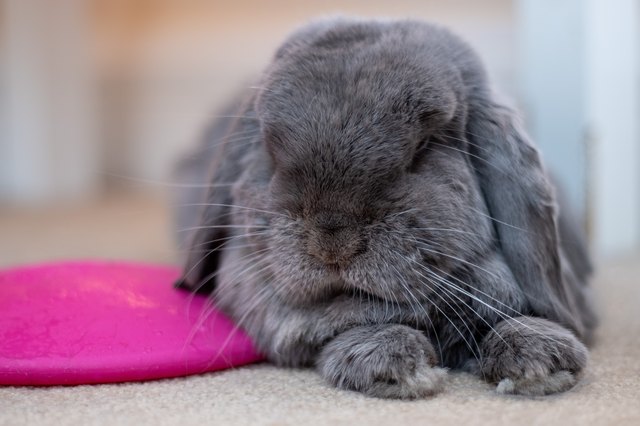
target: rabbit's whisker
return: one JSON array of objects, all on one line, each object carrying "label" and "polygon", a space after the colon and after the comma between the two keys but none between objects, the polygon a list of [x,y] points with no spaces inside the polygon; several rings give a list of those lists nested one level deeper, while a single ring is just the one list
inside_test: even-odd
[{"label": "rabbit's whisker", "polygon": [[[398,274],[398,278],[401,280],[401,284],[407,292],[415,302],[417,306],[421,309],[424,315],[424,318],[428,321],[431,328],[437,344],[441,363],[443,360],[443,353],[441,344],[439,339],[438,334],[432,321],[429,313],[422,303],[421,303],[409,288],[408,283],[406,279],[394,265],[390,264],[396,272]],[[420,323],[419,325],[420,318],[417,313],[411,302],[409,302],[412,309],[416,318],[416,328],[419,329]],[[396,254],[401,255],[401,254],[396,252]],[[429,302],[428,298],[426,302]]]},{"label": "rabbit's whisker", "polygon": [[244,132],[239,132],[236,134],[221,137],[211,141],[203,143],[203,144],[190,152],[185,158],[187,159],[197,159],[200,155],[226,144],[232,144],[236,147],[252,144],[256,142],[256,136],[259,134],[254,130]]},{"label": "rabbit's whisker", "polygon": [[219,137],[203,143],[195,149],[190,152],[186,157],[186,159],[197,159],[201,155],[216,148],[226,144],[232,144],[235,146],[242,146],[246,143],[239,143],[247,140],[246,144],[254,143],[257,133],[253,130],[249,132],[240,132],[232,135]]},{"label": "rabbit's whisker", "polygon": [[[477,296],[454,284],[449,281],[447,281],[450,287],[471,298],[482,304],[496,313],[503,319],[508,319],[513,321],[533,332],[540,333],[526,324],[521,322],[517,318],[512,316],[492,305],[482,300]],[[499,304],[512,311],[519,316],[526,316],[517,310],[484,292],[476,288],[454,276],[449,275],[444,271],[432,265],[430,266],[451,278],[491,299]],[[553,340],[560,345],[566,346],[563,342]],[[511,324],[512,328],[518,332],[521,333],[516,327]],[[500,334],[496,332],[499,337],[502,338]]]},{"label": "rabbit's whisker", "polygon": [[455,256],[447,254],[443,252],[433,249],[426,243],[417,242],[419,250],[439,255],[453,259],[470,266],[482,271],[497,279],[500,279],[497,275],[490,271],[478,265]]},{"label": "rabbit's whisker", "polygon": [[208,117],[212,119],[229,118],[243,119],[259,121],[259,118],[255,116],[239,115],[209,115]]},{"label": "rabbit's whisker", "polygon": [[391,305],[393,309],[392,313],[392,317],[395,317],[396,313],[396,308],[400,308],[401,304],[395,292],[391,291],[389,292],[393,300]]},{"label": "rabbit's whisker", "polygon": [[[230,270],[230,281],[226,284],[230,285],[240,282],[240,278],[245,281],[249,281],[257,277],[265,271],[269,269],[269,265],[263,257],[259,256],[254,256],[246,261],[254,262],[251,265],[247,266],[245,261],[235,266],[237,267]],[[216,302],[214,298],[209,299],[211,310],[215,310],[215,304]],[[259,269],[254,269],[259,266]]]},{"label": "rabbit's whisker", "polygon": [[[222,267],[204,277],[199,284],[198,289],[203,287],[205,285],[212,279],[216,277],[219,273],[225,271],[226,268]],[[260,255],[271,249],[268,248],[258,250],[254,251],[237,259],[237,260],[252,259],[260,257]]]},{"label": "rabbit's whisker", "polygon": [[491,216],[481,211],[470,206],[468,206],[469,209],[474,211],[482,216],[483,216],[495,222],[526,233],[532,233],[532,232],[514,225],[494,218]]},{"label": "rabbit's whisker", "polygon": [[193,247],[197,247],[206,245],[221,241],[225,241],[234,239],[239,238],[243,238],[256,236],[267,235],[269,231],[261,231],[257,232],[251,232],[234,235],[227,237],[220,238],[209,240],[193,245]]},{"label": "rabbit's whisker", "polygon": [[[424,265],[418,263],[423,270],[433,278],[437,280],[440,284],[435,283],[439,288],[455,297],[469,309],[474,314],[482,321],[502,339],[507,346],[510,346],[487,320],[478,311],[468,304],[459,296],[450,289],[451,288],[467,296],[484,303],[479,299],[473,296],[472,294],[465,291],[448,280],[440,276],[432,271]],[[487,304],[486,305],[497,312],[503,317],[503,313]],[[445,285],[449,287],[449,289],[445,287]]]},{"label": "rabbit's whisker", "polygon": [[96,173],[110,177],[141,184],[177,188],[206,188],[229,187],[235,184],[233,183],[180,183],[163,181],[148,179],[102,171]]},{"label": "rabbit's whisker", "polygon": [[392,218],[393,218],[409,213],[413,211],[419,211],[419,209],[417,208],[412,208],[399,212],[391,214],[387,217]]},{"label": "rabbit's whisker", "polygon": [[[196,249],[184,250],[183,253],[211,253],[217,251],[220,247],[215,248],[217,249]],[[246,244],[238,246],[234,246],[234,248],[240,248],[259,247],[259,245],[255,243],[250,243],[252,244]]]},{"label": "rabbit's whisker", "polygon": [[508,173],[501,168],[489,161],[477,155],[471,153],[467,151],[456,148],[449,145],[431,141],[427,145],[427,149],[433,150],[433,148],[429,148],[429,145],[434,145],[453,150],[461,153],[475,158],[483,162],[492,167],[503,174],[508,175]]},{"label": "rabbit's whisker", "polygon": [[[460,329],[456,325],[451,319],[437,304],[432,302],[431,304],[452,326],[460,336],[476,359],[480,365],[481,364],[480,360],[474,349]],[[421,281],[431,292],[442,300],[446,304],[452,309],[456,312],[456,310],[436,291],[430,285],[430,280],[425,276],[418,271],[413,268],[413,272],[424,279],[424,281]],[[427,296],[420,290],[416,288],[416,291],[422,295],[425,299],[429,300]],[[477,340],[476,342],[475,342],[478,347]],[[463,323],[466,325],[463,319]]]},{"label": "rabbit's whisker", "polygon": [[444,232],[448,232],[465,234],[477,236],[482,236],[482,234],[477,233],[469,231],[461,230],[453,228],[435,228],[425,227],[421,227],[419,228],[411,228],[411,230],[422,230],[427,231]]},{"label": "rabbit's whisker", "polygon": [[176,206],[183,207],[207,207],[211,206],[218,207],[225,207],[238,208],[257,212],[262,213],[281,216],[285,217],[290,218],[288,215],[268,210],[259,209],[235,204],[211,203],[189,203],[185,204],[180,204]]},{"label": "rabbit's whisker", "polygon": [[251,135],[252,137],[260,133],[255,129],[250,129],[248,130],[238,131],[230,133],[225,134],[220,138],[223,139],[229,140],[230,138],[234,138]]},{"label": "rabbit's whisker", "polygon": [[[475,338],[474,333],[471,332],[467,323],[460,315],[457,309],[454,309],[448,301],[434,289],[429,286],[429,279],[423,275],[409,264],[409,265],[414,273],[422,277],[426,281],[420,281],[424,284],[431,290],[433,294],[440,298],[445,304],[455,312],[473,339],[480,355],[481,354],[478,343]],[[465,342],[476,359],[480,363],[478,356],[463,334],[445,312],[440,309],[435,303],[431,302],[431,305],[434,307],[447,319],[460,335]],[[392,250],[393,253],[410,262],[419,263],[411,258],[396,251]],[[422,295],[425,300],[430,301],[429,297],[423,293],[418,289],[414,289]],[[410,290],[406,289],[410,292]]]},{"label": "rabbit's whisker", "polygon": [[[183,276],[188,276],[205,260],[212,254],[224,248],[229,243],[233,241],[233,237],[226,239],[223,243],[212,249],[206,250],[206,254],[200,258],[197,262],[195,262],[192,266]],[[194,291],[195,292],[202,288],[204,284],[200,284]],[[255,244],[250,244],[249,247]]]},{"label": "rabbit's whisker", "polygon": [[[459,305],[453,300],[448,296],[452,303],[456,305],[455,309],[440,293],[435,290],[440,287],[437,283],[424,276],[414,269],[412,270],[431,284],[435,286],[435,288],[431,287],[432,292],[437,296],[454,312],[466,329],[474,343],[477,350],[477,355],[473,348],[469,345],[468,345],[471,352],[479,363],[481,363],[481,351],[478,343],[475,337],[477,330],[473,324],[472,325],[475,331],[474,333],[470,328],[468,322],[461,315],[459,311]],[[464,338],[464,335],[458,330],[459,334]],[[424,284],[424,280],[420,282]],[[453,325],[453,322],[450,323]]]},{"label": "rabbit's whisker", "polygon": [[[428,316],[428,314],[420,302],[409,288],[409,285],[406,279],[394,265],[390,263],[389,266],[396,272],[398,280],[400,284],[417,305],[419,307],[422,309],[425,316]],[[411,299],[407,299],[407,303],[408,302],[414,314],[416,322],[416,328],[419,328],[419,316],[415,308]]]},{"label": "rabbit's whisker", "polygon": [[[207,303],[207,304],[200,313],[199,317],[185,342],[185,346],[190,343],[195,334],[202,326],[208,317],[216,310],[215,306],[215,302],[213,298],[210,298]],[[190,317],[190,304],[187,313]]]},{"label": "rabbit's whisker", "polygon": [[491,154],[491,151],[487,148],[479,145],[470,141],[471,140],[456,137],[449,135],[441,133],[439,133],[434,135],[434,136],[443,138],[447,138],[463,142],[464,143],[477,148],[488,153],[489,154]]},{"label": "rabbit's whisker", "polygon": [[241,229],[256,228],[255,226],[249,225],[205,225],[201,226],[194,226],[180,229],[175,232],[187,232],[206,229]]},{"label": "rabbit's whisker", "polygon": [[255,90],[263,91],[271,93],[276,93],[275,91],[268,89],[264,87],[256,86],[248,86],[247,88]]},{"label": "rabbit's whisker", "polygon": [[[253,296],[252,300],[248,301],[248,308],[244,315],[240,318],[234,321],[234,326],[227,337],[218,350],[217,354],[213,356],[210,362],[214,362],[224,351],[231,340],[243,326],[246,319],[254,310],[258,306],[266,301],[274,295],[269,292],[269,286],[264,286]],[[215,301],[212,301],[209,310],[208,316],[217,309],[215,305]],[[267,266],[262,269],[268,268],[268,264]],[[203,322],[199,325],[201,326]]]},{"label": "rabbit's whisker", "polygon": [[[461,313],[462,310],[459,303],[461,300],[464,305],[464,301],[459,297],[452,297],[452,293],[443,288],[443,286],[436,281],[431,281],[437,290],[445,290],[442,294],[438,293],[444,302],[453,309],[456,315],[467,331],[469,336],[478,352],[472,352],[477,361],[482,365],[483,361],[482,351],[479,343],[476,337],[482,335],[477,328],[475,322],[467,320]],[[455,310],[450,304],[445,301],[448,300],[455,305]],[[477,353],[477,358],[475,355]]]},{"label": "rabbit's whisker", "polygon": [[[485,305],[499,314],[511,320],[528,329],[533,332],[538,333],[538,332],[516,318],[503,312],[496,308],[469,294],[469,295]],[[485,272],[493,276],[494,278],[499,279],[496,275],[481,267],[472,263],[456,258],[458,260],[468,264]],[[485,293],[483,294],[508,308],[512,310],[521,316],[525,316],[523,314],[494,298],[490,296]],[[419,250],[424,250],[439,254],[446,256],[448,255],[435,250],[428,250],[424,248],[419,248]],[[560,345],[564,345],[562,342],[556,341]],[[482,293],[480,290],[473,288],[477,291]],[[464,291],[461,288],[460,291]],[[440,271],[444,273],[444,271]]]},{"label": "rabbit's whisker", "polygon": [[[443,270],[432,265],[429,266],[435,269],[445,275],[457,281],[462,285],[466,286],[473,290],[494,301],[520,316],[525,316],[522,313],[501,301],[484,292],[477,288],[472,286],[456,277],[448,274]],[[492,309],[497,309],[492,306],[487,304],[483,301],[472,294],[468,293],[469,296],[475,298],[479,302]],[[512,318],[505,313],[500,310],[495,311],[502,315],[506,315],[508,318]],[[461,291],[465,291],[463,288],[457,287]],[[450,285],[455,286],[453,283]]]},{"label": "rabbit's whisker", "polygon": [[[191,289],[192,292],[188,301],[189,311],[191,304],[194,299],[197,292],[205,286],[208,282],[214,278],[219,274],[226,271],[235,265],[229,265],[227,266],[221,267],[206,276],[199,282],[195,288]],[[250,259],[252,260],[256,259],[260,257],[261,252],[268,250],[266,248],[262,250],[257,250],[239,258],[238,260]],[[200,263],[208,256],[217,250],[213,250],[208,253],[195,264],[184,276],[188,276],[195,268]]]}]

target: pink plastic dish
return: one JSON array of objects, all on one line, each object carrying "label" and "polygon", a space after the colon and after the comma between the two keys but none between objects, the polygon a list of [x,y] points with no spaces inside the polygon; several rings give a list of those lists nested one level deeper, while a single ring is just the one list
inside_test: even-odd
[{"label": "pink plastic dish", "polygon": [[220,312],[210,310],[205,297],[192,295],[173,288],[172,284],[180,272],[172,267],[109,262],[70,262],[17,268],[0,271],[0,385],[68,385],[136,381],[190,375],[237,366],[261,360],[248,337]]}]

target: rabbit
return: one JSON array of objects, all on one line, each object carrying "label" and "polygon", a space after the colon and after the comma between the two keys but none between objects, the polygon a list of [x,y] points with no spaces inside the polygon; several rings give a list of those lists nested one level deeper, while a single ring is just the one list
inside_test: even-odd
[{"label": "rabbit", "polygon": [[558,207],[555,192],[538,153],[523,130],[515,113],[495,99],[481,61],[469,46],[443,27],[415,20],[385,21],[333,18],[308,23],[285,39],[255,86],[244,97],[236,115],[217,122],[229,132],[220,141],[206,139],[209,187],[203,195],[197,225],[192,227],[180,288],[211,293],[216,305],[250,335],[259,350],[277,366],[314,367],[328,384],[380,398],[416,399],[434,395],[444,388],[449,368],[473,372],[506,394],[542,395],[565,391],[577,384],[585,368],[596,320],[587,283],[592,270],[585,244],[577,229]]}]

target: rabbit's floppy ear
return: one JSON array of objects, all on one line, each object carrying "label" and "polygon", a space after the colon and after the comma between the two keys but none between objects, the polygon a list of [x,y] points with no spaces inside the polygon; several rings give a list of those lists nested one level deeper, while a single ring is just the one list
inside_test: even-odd
[{"label": "rabbit's floppy ear", "polygon": [[570,328],[580,337],[583,333],[583,328],[575,314],[575,303],[563,280],[557,225],[556,206],[554,192],[545,172],[538,152],[528,139],[513,111],[493,101],[490,95],[483,95],[470,102],[467,117],[466,136],[469,141],[470,160],[477,177],[496,231],[502,253],[527,299],[534,314],[556,321]]},{"label": "rabbit's floppy ear", "polygon": [[215,159],[213,166],[214,176],[211,180],[212,188],[208,190],[205,199],[201,200],[202,206],[192,206],[192,208],[198,207],[200,215],[197,225],[184,231],[189,233],[186,255],[182,277],[175,283],[176,287],[198,292],[209,293],[214,289],[215,279],[213,275],[218,268],[219,260],[219,251],[228,237],[228,229],[224,227],[230,224],[230,208],[225,206],[231,205],[231,197],[230,188],[223,186],[214,186],[219,182],[226,181],[226,175],[230,174],[220,157]]},{"label": "rabbit's floppy ear", "polygon": [[[200,218],[197,225],[191,229],[182,276],[174,286],[198,292],[209,293],[215,288],[215,276],[219,266],[220,251],[229,240],[233,199],[231,190],[233,183],[237,181],[243,169],[240,163],[242,157],[252,144],[246,142],[252,134],[259,135],[259,130],[254,115],[253,106],[254,96],[250,96],[240,109],[232,124],[228,124],[229,117],[220,119],[214,126],[226,126],[229,130],[222,141],[218,140],[207,141],[207,145],[204,149],[213,152],[209,172],[209,181],[211,185],[200,205]],[[243,139],[242,143],[237,143],[237,134],[241,134]]]}]

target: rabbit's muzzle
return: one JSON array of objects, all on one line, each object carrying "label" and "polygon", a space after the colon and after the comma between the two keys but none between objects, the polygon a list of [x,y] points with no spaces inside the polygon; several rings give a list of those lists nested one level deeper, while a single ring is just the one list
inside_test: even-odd
[{"label": "rabbit's muzzle", "polygon": [[326,266],[332,269],[338,268],[342,269],[347,267],[355,256],[366,251],[366,241],[362,233],[362,228],[343,216],[331,215],[318,215],[308,223],[307,244],[307,252]]}]

